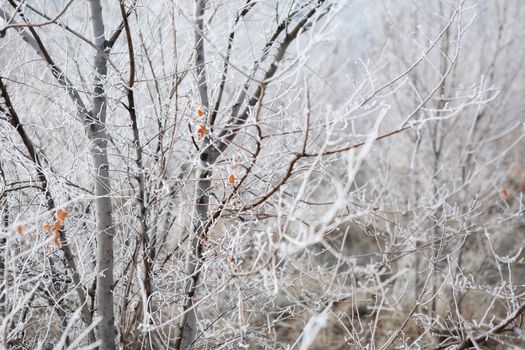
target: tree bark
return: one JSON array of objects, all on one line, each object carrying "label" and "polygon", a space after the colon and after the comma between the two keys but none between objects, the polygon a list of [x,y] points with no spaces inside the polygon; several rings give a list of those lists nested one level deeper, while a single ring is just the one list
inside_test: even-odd
[{"label": "tree bark", "polygon": [[[203,240],[205,239],[205,235],[204,228],[208,219],[209,197],[209,191],[211,186],[212,166],[216,156],[212,156],[212,150],[210,136],[205,134],[202,143],[202,152],[200,156],[200,164],[199,178],[197,183],[193,222],[193,234],[190,241],[186,264],[186,268],[187,280],[185,288],[185,299],[183,307],[183,316],[179,328],[179,336],[176,341],[175,349],[189,349],[192,345],[196,337],[198,325],[194,298],[200,273],[199,272],[202,261]],[[202,107],[207,111],[209,107],[208,88],[205,65],[205,55],[203,34],[204,28],[204,18],[205,0],[195,0],[195,23],[197,27],[194,34],[195,46],[195,63],[196,67],[198,88]],[[207,124],[209,118],[204,118]]]},{"label": "tree bark", "polygon": [[188,277],[185,290],[186,300],[183,309],[185,313],[181,322],[179,339],[178,337],[177,341],[176,349],[188,349],[192,346],[197,334],[197,319],[195,303],[194,299],[202,263],[203,244],[206,237],[204,229],[209,215],[209,192],[211,185],[211,164],[201,160],[201,169],[196,190],[196,195],[195,212],[193,222],[193,234],[190,241],[186,270]]},{"label": "tree bark", "polygon": [[112,208],[111,191],[107,150],[108,136],[106,126],[106,116],[107,104],[104,86],[107,73],[107,56],[103,53],[106,48],[105,33],[101,4],[99,0],[90,0],[90,9],[95,44],[98,49],[94,61],[95,74],[94,81],[94,96],[92,113],[86,119],[86,131],[91,144],[90,150],[95,171],[95,194],[97,245],[96,261],[97,265],[97,284],[95,297],[97,308],[97,314],[102,317],[98,327],[98,336],[102,349],[115,349],[115,337],[113,299],[113,243],[114,229],[112,219]]}]

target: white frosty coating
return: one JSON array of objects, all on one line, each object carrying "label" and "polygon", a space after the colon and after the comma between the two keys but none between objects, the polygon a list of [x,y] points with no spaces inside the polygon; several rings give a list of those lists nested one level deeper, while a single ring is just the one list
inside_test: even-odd
[{"label": "white frosty coating", "polygon": [[302,339],[301,343],[300,350],[307,350],[311,346],[315,339],[318,333],[323,329],[327,327],[329,318],[329,312],[328,308],[321,313],[313,315],[309,320],[304,329],[302,335]]},{"label": "white frosty coating", "polygon": [[[136,0],[99,2],[71,0],[0,1],[0,348],[90,348],[209,349],[472,348],[523,347],[522,319],[525,302],[524,230],[525,186],[525,101],[523,57],[525,38],[525,8],[520,0],[441,0],[424,2],[395,0],[208,1]],[[57,226],[57,210],[66,208],[71,215]],[[205,138],[195,135],[206,124]]]},{"label": "white frosty coating", "polygon": [[[346,205],[348,194],[354,182],[354,179],[363,161],[370,150],[378,135],[379,128],[390,108],[389,106],[383,106],[379,113],[374,125],[367,138],[366,142],[359,152],[357,159],[354,160],[354,151],[350,151],[347,156],[347,163],[345,186],[337,190],[338,196],[326,214],[318,222],[313,225],[311,230],[307,231],[307,236],[300,241],[282,233],[288,242],[282,242],[279,247],[279,254],[286,256],[291,256],[310,246],[322,241],[328,226],[332,225],[335,218]],[[308,173],[299,192],[297,199],[299,199],[301,195],[308,178]],[[312,165],[310,171],[314,170]]]}]

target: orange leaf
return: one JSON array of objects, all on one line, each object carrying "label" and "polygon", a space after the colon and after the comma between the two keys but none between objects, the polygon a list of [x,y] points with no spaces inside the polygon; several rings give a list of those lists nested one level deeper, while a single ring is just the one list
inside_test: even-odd
[{"label": "orange leaf", "polygon": [[54,242],[55,246],[59,247],[60,245],[60,236],[57,230],[54,235]]},{"label": "orange leaf", "polygon": [[205,112],[203,108],[204,107],[198,107],[196,111],[198,117],[201,118],[204,116]]},{"label": "orange leaf", "polygon": [[21,235],[23,234],[23,227],[22,225],[18,225],[16,228],[17,233]]},{"label": "orange leaf", "polygon": [[42,225],[43,228],[49,235],[50,233],[51,228],[49,223],[48,222],[44,222]]},{"label": "orange leaf", "polygon": [[230,176],[229,174],[228,181],[231,185],[232,184],[235,182],[235,177],[232,173]]},{"label": "orange leaf", "polygon": [[54,224],[54,234],[53,238],[55,245],[56,246],[58,247],[60,243],[60,231],[62,224],[62,220],[58,219]]},{"label": "orange leaf", "polygon": [[509,193],[507,189],[505,188],[504,187],[501,191],[502,196],[505,198],[507,198],[509,195]]},{"label": "orange leaf", "polygon": [[57,219],[61,221],[65,219],[69,214],[68,210],[58,209],[56,213]]},{"label": "orange leaf", "polygon": [[198,139],[202,139],[206,135],[207,131],[206,125],[205,124],[201,124],[197,129],[197,135]]}]

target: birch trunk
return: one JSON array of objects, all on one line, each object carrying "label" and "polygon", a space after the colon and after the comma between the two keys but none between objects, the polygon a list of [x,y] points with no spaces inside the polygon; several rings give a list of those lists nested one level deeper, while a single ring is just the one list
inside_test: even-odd
[{"label": "birch trunk", "polygon": [[[183,311],[184,315],[179,326],[179,335],[175,347],[177,349],[189,349],[193,347],[194,340],[196,339],[198,323],[194,299],[199,278],[202,261],[203,242],[206,238],[204,228],[208,220],[209,204],[209,191],[211,186],[212,166],[218,155],[213,155],[214,149],[211,145],[211,141],[208,135],[205,135],[201,145],[200,164],[200,171],[195,194],[196,198],[195,203],[193,223],[193,234],[190,241],[186,265],[186,273],[188,277],[185,289],[185,301],[183,307]],[[205,1],[201,0],[195,0],[195,18],[197,29],[194,33],[195,47],[195,59],[198,88],[202,106],[205,110],[209,110],[208,87],[205,65],[205,54],[203,38],[204,22],[204,13]],[[206,123],[210,122],[205,117]]]},{"label": "birch trunk", "polygon": [[202,263],[202,259],[203,243],[206,237],[205,236],[204,228],[208,219],[209,209],[209,192],[211,184],[211,176],[212,172],[209,164],[201,160],[202,169],[200,173],[196,191],[195,215],[193,225],[193,235],[190,242],[186,271],[189,278],[185,288],[186,300],[183,311],[186,312],[181,323],[179,343],[176,348],[181,349],[190,349],[197,335],[197,323],[196,308],[194,304],[194,299]]},{"label": "birch trunk", "polygon": [[86,131],[91,144],[90,150],[95,170],[95,194],[97,245],[96,261],[97,267],[96,306],[97,314],[102,318],[98,326],[98,335],[101,349],[115,349],[114,311],[113,306],[113,243],[114,229],[112,221],[112,209],[111,190],[109,174],[109,165],[107,151],[108,136],[106,128],[106,110],[107,104],[104,86],[107,73],[107,60],[104,54],[106,41],[104,36],[105,32],[101,4],[99,0],[90,0],[90,6],[91,18],[95,43],[98,49],[94,62],[95,71],[94,84],[94,97],[92,114],[86,121]]}]

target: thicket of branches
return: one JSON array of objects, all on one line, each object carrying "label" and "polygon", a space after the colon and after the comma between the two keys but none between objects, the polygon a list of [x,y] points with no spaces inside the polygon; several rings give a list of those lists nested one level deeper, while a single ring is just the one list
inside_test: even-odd
[{"label": "thicket of branches", "polygon": [[524,62],[525,9],[521,0],[443,0],[430,2],[339,0],[140,1],[0,0],[0,348],[27,349],[246,349],[506,349],[525,347],[525,331],[521,321],[525,307],[525,199],[525,117]]}]

